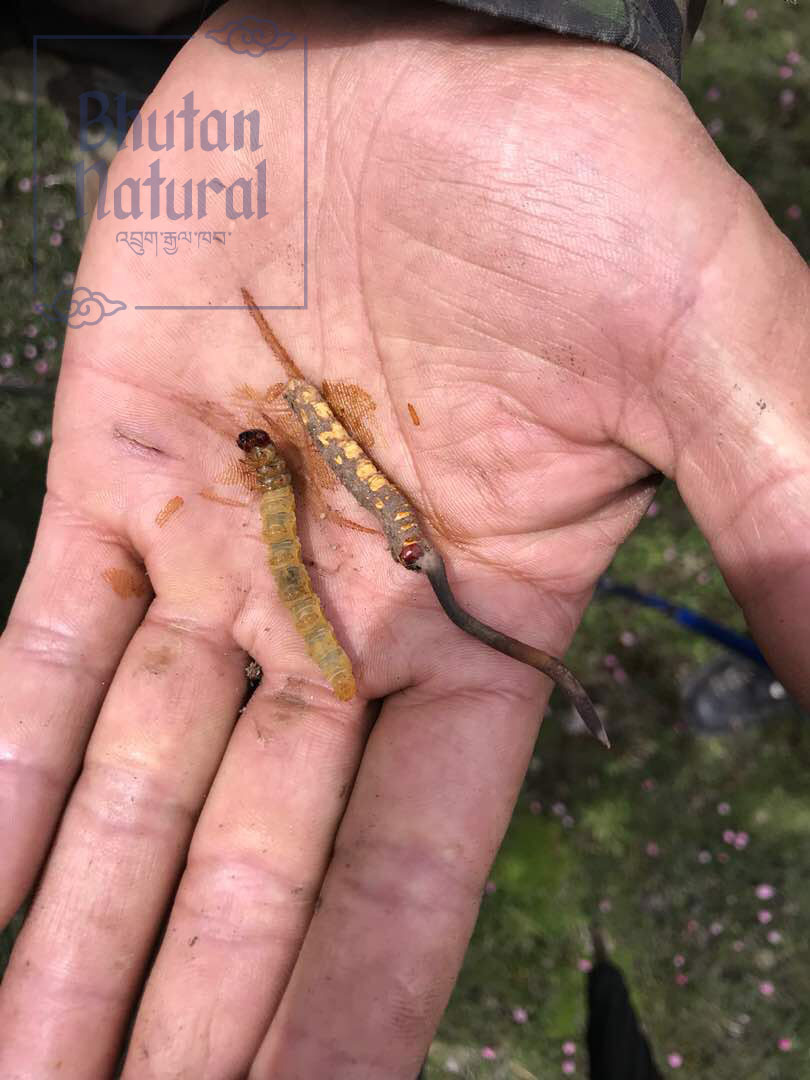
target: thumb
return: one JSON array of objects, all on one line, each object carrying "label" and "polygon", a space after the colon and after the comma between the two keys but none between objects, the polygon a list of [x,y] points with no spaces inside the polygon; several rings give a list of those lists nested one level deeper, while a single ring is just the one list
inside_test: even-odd
[{"label": "thumb", "polygon": [[702,269],[697,297],[674,340],[657,393],[659,409],[669,409],[670,461],[655,463],[674,476],[686,504],[710,544],[719,565],[765,657],[796,699],[810,708],[810,272],[796,251],[771,221],[752,192],[742,183],[738,202],[716,256]]}]

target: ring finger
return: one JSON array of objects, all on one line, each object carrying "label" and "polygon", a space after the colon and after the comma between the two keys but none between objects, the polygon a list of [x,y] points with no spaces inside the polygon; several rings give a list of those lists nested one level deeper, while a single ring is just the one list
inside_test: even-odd
[{"label": "ring finger", "polygon": [[49,1076],[58,1066],[60,1077],[88,1079],[110,1075],[129,1011],[184,856],[195,821],[219,761],[244,689],[244,655],[223,628],[201,625],[186,614],[169,611],[156,600],[130,643],[105,701],[85,756],[84,767],[68,804],[37,895],[14,950],[0,993],[0,1075],[20,1078]]}]

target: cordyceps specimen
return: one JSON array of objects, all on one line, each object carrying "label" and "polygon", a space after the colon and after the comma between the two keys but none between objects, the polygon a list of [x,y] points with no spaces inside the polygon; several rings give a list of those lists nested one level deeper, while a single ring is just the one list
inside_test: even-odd
[{"label": "cordyceps specimen", "polygon": [[265,430],[255,429],[241,432],[236,442],[246,454],[248,462],[262,490],[260,506],[263,539],[267,549],[268,564],[274,577],[280,598],[292,615],[296,628],[303,638],[309,653],[326,678],[336,696],[343,701],[351,700],[355,693],[355,683],[349,659],[337,640],[333,630],[322,610],[301,557],[300,543],[297,536],[295,502],[290,473],[286,463]]},{"label": "cordyceps specimen", "polygon": [[538,670],[553,680],[574,706],[591,734],[608,748],[610,744],[603,725],[584,688],[562,661],[539,649],[532,647],[486,625],[460,607],[451,590],[442,558],[424,537],[414,509],[400,490],[387,479],[337,419],[328,403],[316,388],[300,379],[292,379],[285,388],[284,397],[308,433],[316,448],[339,479],[361,505],[375,515],[381,525],[394,559],[406,568],[426,575],[444,611],[458,627],[495,649]]}]

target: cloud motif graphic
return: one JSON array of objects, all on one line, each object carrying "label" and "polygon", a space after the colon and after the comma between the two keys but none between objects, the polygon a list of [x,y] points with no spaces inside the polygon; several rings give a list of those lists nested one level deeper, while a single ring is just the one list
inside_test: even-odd
[{"label": "cloud motif graphic", "polygon": [[261,19],[254,16],[245,16],[218,29],[207,31],[204,36],[226,46],[235,53],[248,55],[252,57],[259,57],[270,51],[282,50],[295,39],[296,35],[291,33],[280,34],[274,22],[268,19]]},{"label": "cloud motif graphic", "polygon": [[[95,292],[85,287],[79,287],[73,290],[64,290],[58,294],[51,305],[51,316],[75,329],[85,326],[97,325],[104,317],[113,315],[120,311],[125,310],[127,306],[124,302],[111,300],[101,292]],[[68,301],[66,311],[64,300]]]}]

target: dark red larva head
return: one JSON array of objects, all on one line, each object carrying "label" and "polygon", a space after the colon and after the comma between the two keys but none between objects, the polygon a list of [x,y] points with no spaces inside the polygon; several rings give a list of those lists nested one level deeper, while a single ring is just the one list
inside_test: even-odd
[{"label": "dark red larva head", "polygon": [[243,451],[248,452],[254,449],[266,447],[272,443],[269,434],[262,429],[250,429],[239,434],[236,441],[238,445]]},{"label": "dark red larva head", "polygon": [[425,553],[421,544],[417,543],[412,543],[404,545],[399,554],[399,561],[407,568],[411,568],[422,558]]}]

